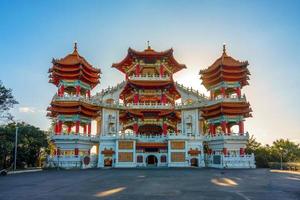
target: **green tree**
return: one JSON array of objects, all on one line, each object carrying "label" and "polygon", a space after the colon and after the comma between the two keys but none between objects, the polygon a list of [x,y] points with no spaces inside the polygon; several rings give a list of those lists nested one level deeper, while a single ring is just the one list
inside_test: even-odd
[{"label": "green tree", "polygon": [[14,98],[12,94],[12,90],[11,89],[7,89],[2,83],[0,80],[0,120],[10,120],[12,119],[12,115],[8,112],[15,104],[19,104],[18,103]]},{"label": "green tree", "polygon": [[292,162],[299,161],[300,159],[300,149],[299,144],[297,144],[291,141],[282,139],[281,139],[274,141],[272,146],[270,150],[271,156],[270,161],[275,162],[276,162],[280,161],[280,157],[282,156],[283,162]]},{"label": "green tree", "polygon": [[0,162],[1,167],[8,167],[12,165],[13,159],[14,145],[16,125],[19,129],[18,134],[18,146],[17,163],[17,167],[21,168],[25,166],[25,165],[29,167],[33,167],[37,166],[38,159],[43,151],[40,150],[46,149],[48,146],[47,136],[45,132],[36,127],[25,123],[20,123],[16,124],[11,122],[11,124],[0,126],[0,156],[1,164]]},{"label": "green tree", "polygon": [[245,151],[246,151],[247,154],[255,153],[261,146],[261,143],[257,142],[255,138],[254,139],[254,135],[251,135],[251,136],[248,140]]}]

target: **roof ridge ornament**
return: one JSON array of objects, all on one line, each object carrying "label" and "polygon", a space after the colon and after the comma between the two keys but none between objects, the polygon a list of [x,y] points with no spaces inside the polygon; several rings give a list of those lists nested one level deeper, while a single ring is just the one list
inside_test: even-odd
[{"label": "roof ridge ornament", "polygon": [[227,55],[226,54],[226,43],[223,43],[223,54]]},{"label": "roof ridge ornament", "polygon": [[77,41],[75,41],[74,44],[74,52],[77,52]]},{"label": "roof ridge ornament", "polygon": [[147,49],[150,50],[151,50],[151,48],[149,40],[147,42]]}]

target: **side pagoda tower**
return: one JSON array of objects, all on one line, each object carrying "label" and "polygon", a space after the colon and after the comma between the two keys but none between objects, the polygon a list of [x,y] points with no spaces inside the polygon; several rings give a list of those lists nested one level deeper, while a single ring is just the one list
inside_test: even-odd
[{"label": "side pagoda tower", "polygon": [[202,108],[202,116],[206,121],[209,128],[206,138],[208,146],[208,166],[224,168],[250,168],[255,167],[253,155],[245,155],[245,148],[249,135],[244,128],[244,122],[247,117],[251,117],[252,110],[244,95],[242,95],[242,88],[248,84],[249,77],[248,62],[241,62],[227,55],[225,45],[223,45],[223,54],[213,64],[206,69],[200,71],[202,83],[210,93],[210,100],[205,107]]},{"label": "side pagoda tower", "polygon": [[101,71],[95,68],[90,64],[78,52],[76,43],[75,43],[73,52],[62,59],[53,59],[53,65],[49,70],[49,82],[53,84],[58,88],[57,92],[53,98],[50,107],[47,108],[48,112],[47,116],[53,120],[53,133],[51,136],[51,140],[54,145],[54,149],[51,153],[52,164],[66,168],[77,167],[89,167],[93,164],[93,160],[97,160],[96,158],[92,159],[90,150],[93,146],[98,144],[99,137],[92,133],[92,120],[99,116],[99,108],[96,106],[90,103],[91,91],[99,82]]}]

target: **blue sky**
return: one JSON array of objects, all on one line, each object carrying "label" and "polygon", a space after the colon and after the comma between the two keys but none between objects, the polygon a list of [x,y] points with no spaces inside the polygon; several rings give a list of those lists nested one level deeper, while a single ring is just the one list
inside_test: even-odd
[{"label": "blue sky", "polygon": [[47,71],[51,66],[51,58],[61,58],[72,51],[74,41],[78,41],[79,51],[91,63],[103,71],[101,83],[93,93],[123,80],[123,76],[116,70],[110,67],[113,62],[120,61],[126,55],[128,47],[140,50],[145,49],[147,39],[153,48],[160,51],[173,47],[175,56],[178,61],[186,64],[188,68],[176,74],[175,80],[188,86],[206,92],[199,80],[199,70],[209,66],[221,54],[223,42],[227,44],[227,51],[229,55],[241,60],[248,60],[251,73],[250,85],[243,90],[251,104],[253,109],[253,117],[247,120],[245,128],[261,142],[269,143],[278,138],[288,138],[295,141],[300,142],[300,108],[299,104],[300,94],[300,3],[296,1],[186,1],[101,1],[10,1],[0,0],[0,80],[8,87],[13,89],[13,93],[20,104],[11,111],[18,120],[22,120],[37,126],[45,130],[49,127],[49,121],[45,116],[45,111],[56,89],[53,85],[49,84]]}]

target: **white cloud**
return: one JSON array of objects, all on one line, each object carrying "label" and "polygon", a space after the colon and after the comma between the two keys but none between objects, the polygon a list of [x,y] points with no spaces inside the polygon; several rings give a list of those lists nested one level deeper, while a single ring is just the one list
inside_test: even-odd
[{"label": "white cloud", "polygon": [[19,112],[24,113],[35,113],[36,111],[36,109],[32,107],[19,107]]}]

